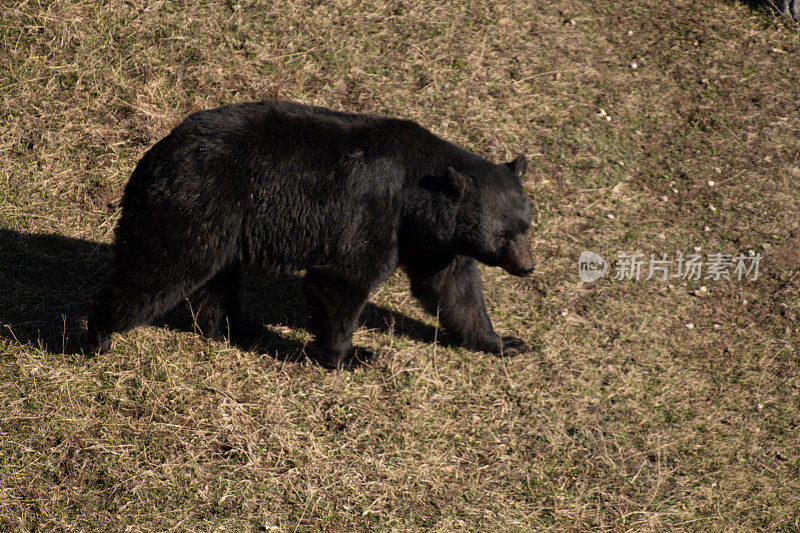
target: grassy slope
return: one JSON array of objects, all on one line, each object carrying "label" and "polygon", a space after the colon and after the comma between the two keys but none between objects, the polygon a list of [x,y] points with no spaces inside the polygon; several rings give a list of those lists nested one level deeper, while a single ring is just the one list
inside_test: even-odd
[{"label": "grassy slope", "polygon": [[[797,529],[800,513],[800,375],[798,371],[800,224],[800,38],[796,29],[735,3],[590,1],[516,2],[465,1],[429,4],[345,1],[331,3],[292,1],[269,7],[257,4],[40,2],[3,3],[0,31],[0,325],[0,391],[0,531],[64,528],[152,530],[364,529],[519,530],[544,529]],[[537,353],[507,361],[429,342],[435,323],[412,300],[400,273],[379,289],[356,341],[382,351],[374,366],[348,374],[275,361],[270,354],[244,351],[161,328],[142,328],[118,338],[111,353],[91,359],[78,354],[83,304],[104,271],[121,188],[140,155],[191,110],[275,95],[336,108],[406,116],[496,161],[524,151],[532,157],[526,186],[539,208],[531,240],[539,265],[532,280],[519,281],[496,269],[483,269],[487,297],[497,329],[532,340]],[[760,251],[765,257],[758,282],[704,282],[710,293],[695,297],[696,282],[578,282],[574,261],[584,248],[604,254],[692,251],[712,252]],[[270,282],[253,276],[245,293],[252,315],[277,318],[275,334],[303,342],[296,278]],[[394,318],[397,332],[380,326]]]}]

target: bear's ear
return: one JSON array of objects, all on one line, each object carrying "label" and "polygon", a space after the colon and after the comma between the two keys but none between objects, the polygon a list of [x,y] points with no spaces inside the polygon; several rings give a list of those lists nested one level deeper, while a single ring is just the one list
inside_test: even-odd
[{"label": "bear's ear", "polygon": [[422,178],[418,183],[420,187],[431,191],[444,194],[454,200],[460,199],[464,194],[468,186],[468,178],[463,175],[451,167],[448,167],[443,177],[439,176],[429,175]]},{"label": "bear's ear", "polygon": [[452,199],[457,200],[462,197],[467,189],[468,182],[465,176],[452,167],[448,167],[443,176],[426,176],[419,181],[418,185],[424,189],[434,192],[442,193]]},{"label": "bear's ear", "polygon": [[459,198],[463,196],[468,186],[468,179],[452,167],[448,167],[445,175],[448,192],[452,194],[455,198]]},{"label": "bear's ear", "polygon": [[521,179],[524,175],[526,171],[527,165],[527,160],[524,154],[519,153],[517,157],[512,161],[505,164],[509,169],[516,177]]}]

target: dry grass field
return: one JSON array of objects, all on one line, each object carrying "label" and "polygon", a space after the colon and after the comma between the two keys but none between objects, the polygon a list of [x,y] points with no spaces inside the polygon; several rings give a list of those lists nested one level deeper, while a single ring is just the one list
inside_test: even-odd
[{"label": "dry grass field", "polygon": [[[217,2],[131,1],[30,1],[0,5],[0,531],[290,531],[432,530],[797,531],[800,521],[800,33],[796,25],[746,3],[719,1],[526,0]],[[246,315],[265,323],[265,342],[249,351],[157,325],[115,336],[111,351],[96,358],[82,354],[86,301],[104,278],[123,186],[141,154],[193,110],[270,97],[414,119],[440,135],[498,162],[525,151],[530,161],[525,186],[537,209],[530,241],[538,265],[531,279],[516,279],[496,268],[482,268],[487,301],[497,331],[528,339],[536,351],[510,360],[453,347],[411,297],[406,277],[399,271],[374,294],[354,340],[380,354],[371,366],[345,373],[279,360],[275,354],[307,343],[299,277],[249,273],[244,289]],[[616,280],[612,265],[618,253],[694,253],[761,253],[758,280]],[[590,284],[579,281],[576,259],[586,249],[610,259],[613,275]]]}]

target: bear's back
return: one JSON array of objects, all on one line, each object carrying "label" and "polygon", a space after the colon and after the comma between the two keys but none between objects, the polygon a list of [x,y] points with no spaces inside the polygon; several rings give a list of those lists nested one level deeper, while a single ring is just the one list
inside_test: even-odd
[{"label": "bear's back", "polygon": [[[464,168],[486,160],[440,138],[414,122],[365,114],[347,113],[285,101],[266,101],[235,104],[192,114],[145,154],[130,179],[123,204],[122,229],[132,217],[142,218],[141,224],[169,227],[184,226],[187,234],[201,227],[209,234],[221,227],[240,228],[249,261],[278,267],[301,268],[319,261],[333,262],[369,241],[393,241],[399,222],[403,190],[413,186],[426,174],[437,173],[449,166]],[[181,214],[176,222],[170,213]]]}]

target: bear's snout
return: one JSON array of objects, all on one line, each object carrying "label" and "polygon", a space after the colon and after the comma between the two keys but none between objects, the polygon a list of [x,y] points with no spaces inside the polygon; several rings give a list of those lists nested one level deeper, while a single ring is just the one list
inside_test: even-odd
[{"label": "bear's snout", "polygon": [[526,276],[532,272],[534,268],[534,263],[527,241],[524,236],[520,235],[508,243],[505,255],[505,260],[503,266],[504,269],[513,275],[522,277]]}]

